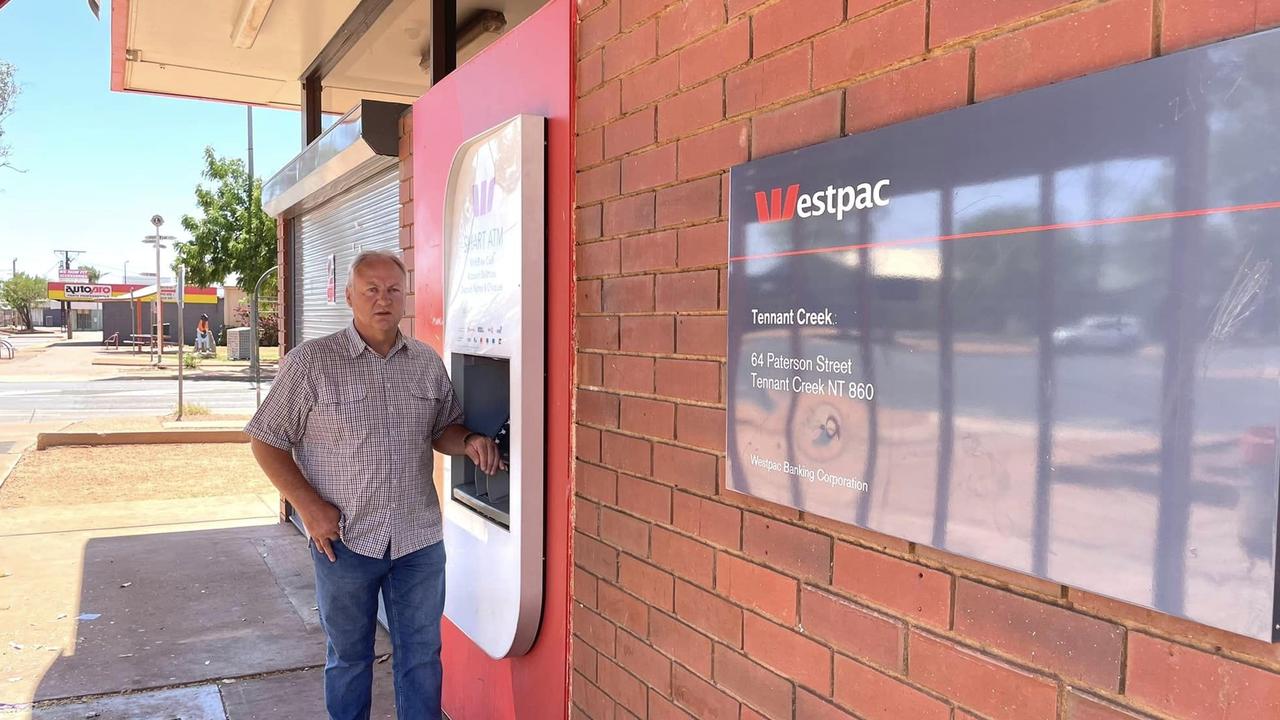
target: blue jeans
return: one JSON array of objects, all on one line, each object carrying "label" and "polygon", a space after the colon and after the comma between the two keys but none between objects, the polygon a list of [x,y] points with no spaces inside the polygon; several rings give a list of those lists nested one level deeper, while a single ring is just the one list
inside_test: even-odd
[{"label": "blue jeans", "polygon": [[324,679],[326,707],[330,720],[367,720],[370,716],[375,637],[379,590],[385,602],[393,651],[393,669],[398,720],[440,720],[442,678],[440,625],[444,604],[445,582],[445,551],[442,541],[395,560],[386,555],[381,559],[370,558],[351,551],[338,540],[331,544],[337,561],[332,562],[311,543],[321,623],[328,638]]}]

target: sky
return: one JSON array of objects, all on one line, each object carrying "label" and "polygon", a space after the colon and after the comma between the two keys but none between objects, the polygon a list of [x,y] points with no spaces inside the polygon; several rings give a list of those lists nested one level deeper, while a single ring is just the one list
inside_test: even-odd
[{"label": "sky", "polygon": [[[56,279],[57,249],[81,250],[71,265],[89,264],[108,273],[104,281],[120,281],[127,261],[130,282],[152,282],[136,274],[155,271],[155,251],[141,240],[154,231],[149,218],[158,213],[166,220],[161,233],[189,240],[179,221],[183,214],[197,214],[193,190],[201,180],[204,146],[212,146],[218,155],[244,158],[247,153],[246,109],[241,105],[110,91],[110,3],[102,2],[102,20],[95,20],[84,0],[11,0],[0,11],[0,59],[14,64],[21,89],[14,113],[4,123],[4,143],[11,147],[10,161],[24,173],[0,168],[0,279],[9,278],[15,257],[18,271]],[[255,174],[266,180],[300,150],[300,118],[296,111],[254,108]],[[169,249],[162,259],[166,274],[173,255]]]}]

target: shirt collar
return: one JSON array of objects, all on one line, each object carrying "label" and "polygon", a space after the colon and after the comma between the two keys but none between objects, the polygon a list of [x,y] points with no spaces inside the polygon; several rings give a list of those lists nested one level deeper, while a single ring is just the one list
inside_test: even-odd
[{"label": "shirt collar", "polygon": [[[353,322],[346,327],[344,334],[350,357],[354,359],[366,350],[372,351],[356,329]],[[403,334],[398,331],[396,340],[386,358],[391,357],[401,350],[408,352],[410,347],[405,341]]]}]

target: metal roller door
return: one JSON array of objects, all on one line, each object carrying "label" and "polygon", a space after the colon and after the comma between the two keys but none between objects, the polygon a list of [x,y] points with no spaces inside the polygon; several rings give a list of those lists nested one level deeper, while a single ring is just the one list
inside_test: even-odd
[{"label": "metal roller door", "polygon": [[[393,162],[390,168],[320,206],[298,216],[295,221],[295,258],[296,278],[294,307],[296,327],[302,341],[318,338],[343,329],[351,320],[351,313],[345,302],[344,294],[349,266],[358,253],[367,250],[399,251],[399,186],[398,169]],[[335,267],[334,302],[328,300],[330,259]]]}]

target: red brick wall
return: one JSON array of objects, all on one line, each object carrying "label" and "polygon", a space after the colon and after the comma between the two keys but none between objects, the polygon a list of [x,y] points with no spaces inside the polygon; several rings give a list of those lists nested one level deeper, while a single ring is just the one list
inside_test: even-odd
[{"label": "red brick wall", "polygon": [[401,255],[408,272],[408,287],[409,293],[406,297],[405,315],[400,324],[401,333],[408,337],[415,337],[414,324],[416,313],[414,290],[415,262],[413,226],[413,157],[412,134],[412,110],[406,110],[402,115],[399,122],[399,200],[400,204],[399,219],[399,240]]},{"label": "red brick wall", "polygon": [[572,702],[576,718],[862,718],[866,720],[1114,720],[1138,718],[1280,718],[1280,648],[724,491],[725,293],[727,168],[746,160],[1280,24],[1278,0],[579,0],[577,115],[578,364]]}]

